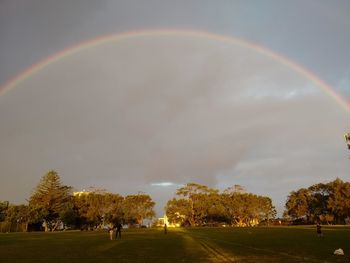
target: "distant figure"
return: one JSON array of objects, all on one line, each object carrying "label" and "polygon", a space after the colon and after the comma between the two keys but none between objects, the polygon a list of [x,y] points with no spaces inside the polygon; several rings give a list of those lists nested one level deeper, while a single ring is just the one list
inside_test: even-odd
[{"label": "distant figure", "polygon": [[321,225],[320,222],[317,222],[316,229],[318,238],[319,237],[323,236],[322,235],[321,229]]},{"label": "distant figure", "polygon": [[164,234],[167,234],[167,224],[164,224]]},{"label": "distant figure", "polygon": [[113,235],[114,229],[113,228],[109,228],[109,232],[110,240],[113,240]]},{"label": "distant figure", "polygon": [[117,224],[116,233],[116,237],[117,239],[119,235],[119,239],[121,239],[121,234],[122,224],[120,223]]}]

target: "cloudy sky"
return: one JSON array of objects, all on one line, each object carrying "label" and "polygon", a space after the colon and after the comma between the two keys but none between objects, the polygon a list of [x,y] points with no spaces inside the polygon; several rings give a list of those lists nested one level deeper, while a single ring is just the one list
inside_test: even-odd
[{"label": "cloudy sky", "polygon": [[[350,129],[350,106],[344,106],[344,100],[350,100],[350,15],[350,3],[346,1],[181,1],[150,1],[64,0],[60,1],[18,0],[1,0],[0,5],[0,199],[23,204],[44,174],[51,169],[56,170],[64,183],[79,190],[93,186],[126,195],[142,191],[150,194],[157,203],[157,213],[161,215],[162,209],[178,187],[189,182],[195,182],[222,189],[239,183],[250,192],[271,197],[281,215],[288,192],[320,182],[327,182],[337,177],[349,181],[350,159],[342,135]],[[331,96],[325,89],[333,89],[343,100],[343,105]],[[73,47],[79,47],[63,56],[56,55]],[[34,65],[40,65],[28,75],[23,74]],[[14,79],[20,80],[10,87],[8,83]],[[321,80],[329,84],[321,86]]]}]

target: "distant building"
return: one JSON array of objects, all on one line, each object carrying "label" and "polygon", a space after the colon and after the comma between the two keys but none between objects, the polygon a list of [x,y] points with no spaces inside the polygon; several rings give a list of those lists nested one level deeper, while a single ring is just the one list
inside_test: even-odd
[{"label": "distant building", "polygon": [[166,215],[163,216],[165,217],[159,218],[158,218],[156,226],[160,227],[164,227],[165,223],[167,226],[168,227],[180,227],[180,224],[179,223],[175,224],[173,223],[169,223],[168,219]]},{"label": "distant building", "polygon": [[77,197],[84,196],[91,194],[93,192],[87,191],[86,192],[84,188],[82,191],[73,192],[73,196],[79,196]]}]

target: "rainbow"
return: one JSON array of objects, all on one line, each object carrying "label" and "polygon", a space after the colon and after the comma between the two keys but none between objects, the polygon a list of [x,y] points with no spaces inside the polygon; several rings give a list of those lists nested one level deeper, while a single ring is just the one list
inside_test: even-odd
[{"label": "rainbow", "polygon": [[252,50],[256,52],[276,60],[302,76],[308,79],[312,82],[324,92],[333,99],[347,111],[350,112],[350,102],[339,94],[332,87],[309,70],[284,56],[266,48],[245,40],[223,35],[201,31],[182,30],[174,29],[170,30],[168,29],[164,30],[155,30],[133,31],[115,34],[105,35],[89,40],[63,50],[38,62],[13,78],[0,87],[0,96],[11,90],[25,80],[45,67],[76,53],[84,50],[89,49],[104,43],[122,41],[127,39],[138,38],[148,36],[181,36],[196,37],[206,39],[211,39],[232,44],[241,46]]}]

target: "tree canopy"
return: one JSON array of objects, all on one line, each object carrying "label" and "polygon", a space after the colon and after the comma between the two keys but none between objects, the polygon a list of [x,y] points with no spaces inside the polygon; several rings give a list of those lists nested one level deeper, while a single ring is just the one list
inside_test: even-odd
[{"label": "tree canopy", "polygon": [[[104,190],[102,191],[91,187],[92,191],[84,192],[81,194],[74,195],[71,187],[63,185],[57,172],[53,171],[49,171],[46,175],[44,175],[30,197],[27,211],[22,207],[11,207],[12,210],[17,209],[18,213],[12,213],[6,205],[7,218],[22,215],[21,218],[26,218],[29,223],[38,223],[42,222],[46,231],[53,231],[62,226],[71,226],[83,228],[100,228],[107,224],[111,225],[115,225],[119,223],[132,224],[137,223],[143,225],[143,220],[147,218],[151,219],[155,216],[154,207],[155,204],[149,195],[145,194],[129,195],[125,197],[118,194],[109,193]],[[0,209],[4,210],[5,204],[0,203]]]},{"label": "tree canopy", "polygon": [[225,190],[221,193],[216,189],[210,188],[206,186],[193,183],[189,183],[183,187],[178,189],[176,193],[176,198],[169,200],[166,206],[166,213],[169,221],[174,223],[191,226],[216,224],[220,223],[224,224],[244,226],[249,226],[254,225],[262,221],[267,221],[275,217],[276,213],[274,206],[272,205],[272,201],[269,197],[259,196],[249,193],[245,193],[243,187],[236,185]]},{"label": "tree canopy", "polygon": [[292,219],[293,220],[298,220],[307,223],[312,223],[316,221],[322,221],[326,223],[344,223],[350,216],[350,182],[344,182],[338,178],[328,183],[321,183],[315,184],[307,188],[302,188],[291,192],[288,197],[285,206],[284,216]]}]

